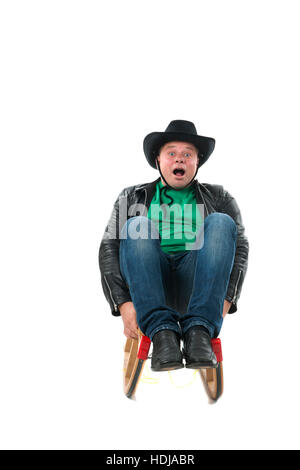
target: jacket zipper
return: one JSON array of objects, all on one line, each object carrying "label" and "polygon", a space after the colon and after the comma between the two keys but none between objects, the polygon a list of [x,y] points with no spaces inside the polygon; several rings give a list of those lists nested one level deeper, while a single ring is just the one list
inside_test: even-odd
[{"label": "jacket zipper", "polygon": [[242,272],[243,271],[239,271],[239,275],[237,280],[234,292],[234,296],[232,300],[233,303],[235,303],[237,295],[237,292],[238,286]]},{"label": "jacket zipper", "polygon": [[112,293],[107,280],[104,274],[104,279],[108,288],[110,295],[110,297],[112,301],[114,308],[115,312],[119,311],[118,310],[117,304],[116,303],[113,298]]}]

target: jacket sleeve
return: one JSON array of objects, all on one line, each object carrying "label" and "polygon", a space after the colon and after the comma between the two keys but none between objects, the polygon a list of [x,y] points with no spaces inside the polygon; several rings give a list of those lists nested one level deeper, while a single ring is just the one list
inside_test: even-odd
[{"label": "jacket sleeve", "polygon": [[112,314],[119,317],[120,313],[118,306],[122,303],[127,301],[131,301],[130,293],[127,285],[120,272],[119,251],[120,242],[119,237],[119,227],[120,209],[127,213],[127,205],[126,188],[119,195],[115,203],[101,242],[99,252],[99,264],[101,276],[102,289],[111,309]]},{"label": "jacket sleeve", "polygon": [[247,270],[248,264],[249,243],[245,234],[245,230],[242,219],[241,213],[236,201],[228,192],[222,188],[218,206],[218,211],[228,214],[235,221],[237,228],[237,240],[235,257],[227,291],[226,299],[232,303],[229,313],[233,313],[237,311],[237,303],[239,299]]}]

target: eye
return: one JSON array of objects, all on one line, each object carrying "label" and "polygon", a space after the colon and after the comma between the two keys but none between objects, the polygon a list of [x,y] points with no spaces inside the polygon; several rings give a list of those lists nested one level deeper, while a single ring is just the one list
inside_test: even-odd
[{"label": "eye", "polygon": [[170,157],[171,156],[174,156],[175,154],[175,152],[169,152]]},{"label": "eye", "polygon": [[192,155],[189,153],[185,153],[185,157],[190,157]]}]

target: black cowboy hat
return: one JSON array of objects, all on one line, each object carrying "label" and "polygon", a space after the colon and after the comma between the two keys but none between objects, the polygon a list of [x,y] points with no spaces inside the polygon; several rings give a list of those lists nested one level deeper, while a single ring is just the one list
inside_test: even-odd
[{"label": "black cowboy hat", "polygon": [[164,132],[152,132],[146,136],[143,143],[143,147],[146,158],[151,167],[156,168],[155,160],[159,153],[160,148],[166,143],[172,141],[180,141],[192,143],[198,150],[199,160],[199,167],[206,162],[213,151],[215,146],[215,139],[208,137],[197,135],[197,131],[195,126],[192,122],[183,120],[172,120]]}]

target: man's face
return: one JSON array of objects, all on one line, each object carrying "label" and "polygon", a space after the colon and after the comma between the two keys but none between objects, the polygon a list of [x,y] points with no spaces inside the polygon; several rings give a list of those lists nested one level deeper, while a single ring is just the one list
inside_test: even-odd
[{"label": "man's face", "polygon": [[[160,165],[161,172],[169,185],[177,189],[179,189],[187,185],[192,179],[196,171],[198,162],[197,149],[192,144],[185,142],[174,141],[166,143],[160,150],[160,154],[157,158]],[[166,183],[161,179],[163,186]]]}]

